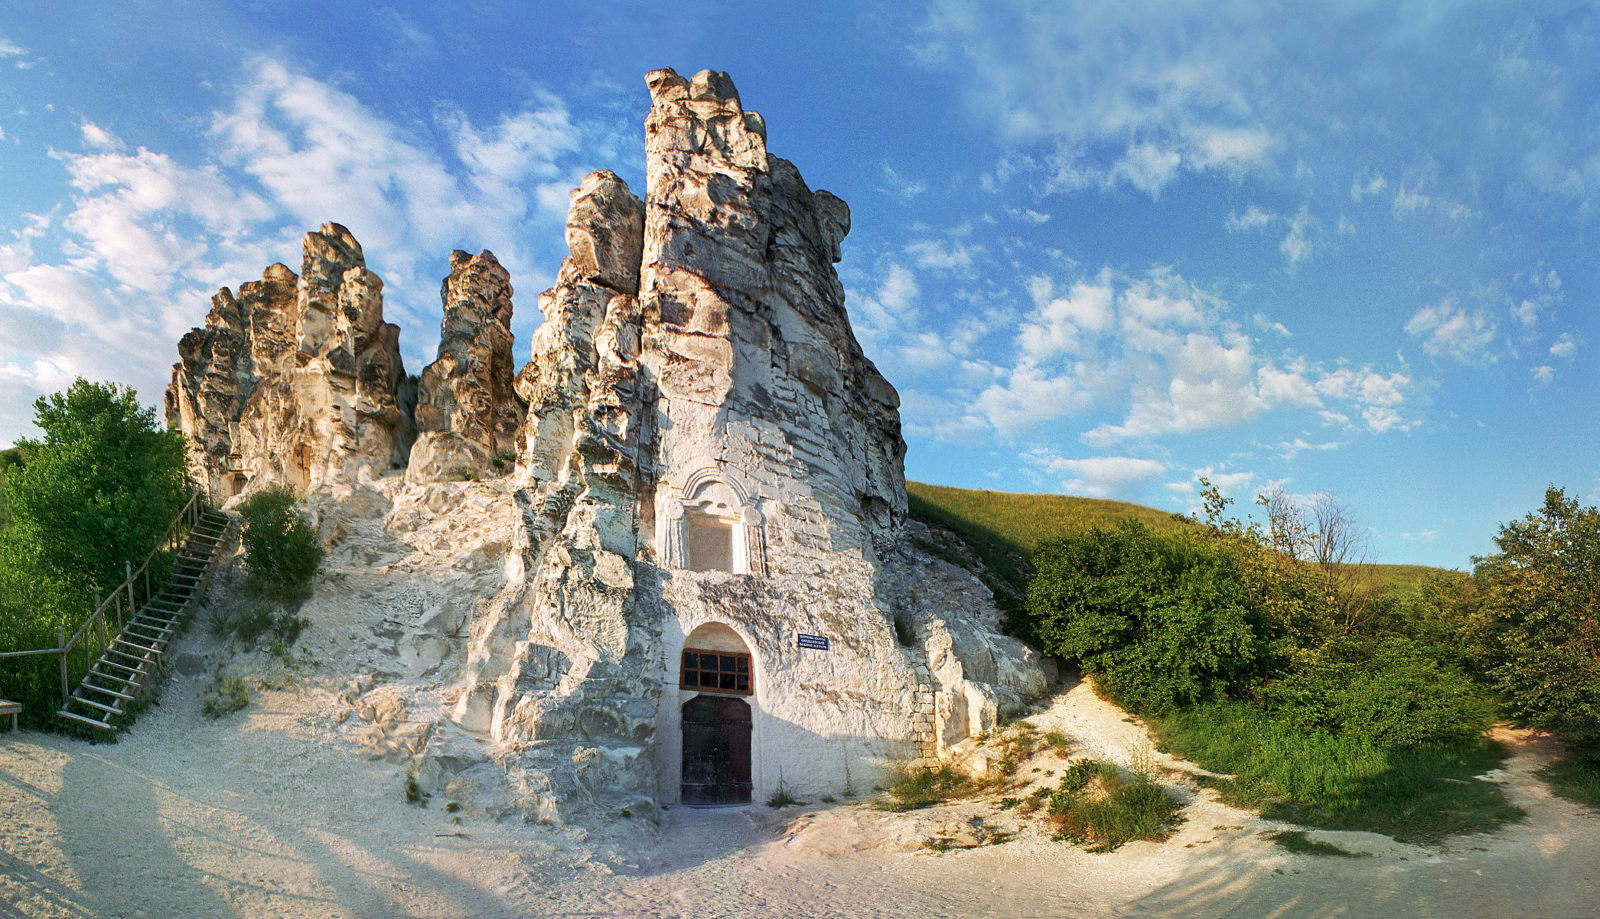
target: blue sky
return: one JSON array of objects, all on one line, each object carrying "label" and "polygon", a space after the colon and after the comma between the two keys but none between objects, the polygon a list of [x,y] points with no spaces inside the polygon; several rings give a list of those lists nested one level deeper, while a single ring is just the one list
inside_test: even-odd
[{"label": "blue sky", "polygon": [[1176,511],[1192,510],[1202,475],[1247,505],[1264,488],[1336,493],[1368,528],[1382,560],[1465,568],[1492,548],[1497,525],[1534,509],[1552,482],[1592,503],[1600,498],[1600,320],[1595,218],[1600,168],[1600,8],[1592,4],[1070,3],[542,3],[316,4],[275,2],[9,4],[0,17],[0,443],[31,433],[31,400],[83,376],[129,383],[157,405],[182,333],[202,321],[211,292],[254,278],[274,260],[298,268],[300,235],[327,220],[349,225],[383,280],[408,370],[418,373],[437,347],[440,284],[451,248],[492,249],[514,274],[519,353],[538,319],[535,301],[559,265],[567,192],[589,170],[610,167],[642,191],[643,75],[655,67],[726,70],[769,126],[769,149],[853,207],[841,270],[858,338],[902,396],[910,478],[949,485],[1118,497]]}]

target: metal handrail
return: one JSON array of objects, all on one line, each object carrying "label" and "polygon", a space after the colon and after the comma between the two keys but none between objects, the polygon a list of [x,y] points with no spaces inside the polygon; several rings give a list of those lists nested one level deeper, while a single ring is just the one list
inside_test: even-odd
[{"label": "metal handrail", "polygon": [[[125,562],[126,579],[106,598],[102,599],[97,588],[95,592],[95,608],[69,640],[64,640],[64,630],[57,626],[57,647],[23,651],[0,652],[0,659],[58,653],[61,660],[61,676],[64,705],[70,700],[70,686],[68,676],[67,655],[92,626],[98,622],[101,653],[108,645],[106,634],[106,610],[114,608],[119,636],[124,625],[122,599],[126,594],[129,619],[137,610],[135,583],[143,575],[146,601],[152,596],[149,581],[151,563],[163,552],[178,548],[197,523],[201,513],[201,490],[195,489],[184,507],[176,516],[136,571],[129,562]],[[86,666],[93,667],[90,645],[85,641]]]}]

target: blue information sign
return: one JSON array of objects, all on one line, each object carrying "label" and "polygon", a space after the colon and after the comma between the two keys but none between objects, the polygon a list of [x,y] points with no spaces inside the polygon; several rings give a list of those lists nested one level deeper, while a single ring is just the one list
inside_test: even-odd
[{"label": "blue information sign", "polygon": [[798,634],[798,647],[802,649],[829,650],[829,638],[822,636],[803,634]]}]

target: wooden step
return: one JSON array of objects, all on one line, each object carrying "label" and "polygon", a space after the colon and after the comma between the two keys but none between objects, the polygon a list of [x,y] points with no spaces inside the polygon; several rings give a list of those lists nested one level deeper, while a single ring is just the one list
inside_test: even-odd
[{"label": "wooden step", "polygon": [[103,687],[85,683],[80,685],[80,690],[100,693],[111,696],[124,701],[132,701],[137,697]]},{"label": "wooden step", "polygon": [[122,714],[122,710],[116,707],[104,705],[82,697],[75,692],[72,697],[75,701],[113,715],[118,715]]},{"label": "wooden step", "polygon": [[61,717],[84,723],[99,728],[107,730],[114,730],[113,726],[109,723],[109,719],[105,721],[98,720],[69,711],[64,708],[57,713]]},{"label": "wooden step", "polygon": [[[106,654],[114,654],[129,660],[135,661],[141,664],[149,664],[155,661],[148,653],[142,656],[128,653],[114,646],[106,650]],[[148,652],[153,649],[144,649]],[[155,657],[159,657],[158,653]]]}]

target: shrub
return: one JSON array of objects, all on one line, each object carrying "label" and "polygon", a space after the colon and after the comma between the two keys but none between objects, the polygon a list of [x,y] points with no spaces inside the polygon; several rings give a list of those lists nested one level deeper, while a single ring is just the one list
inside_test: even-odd
[{"label": "shrub", "polygon": [[1321,651],[1301,653],[1292,671],[1267,688],[1265,695],[1269,709],[1292,724],[1305,730],[1360,738],[1379,748],[1409,747],[1469,741],[1484,732],[1493,721],[1493,705],[1467,675],[1425,644],[1397,636],[1384,639],[1371,652],[1352,641],[1335,641]]},{"label": "shrub", "polygon": [[1029,586],[1027,608],[1046,654],[1075,659],[1102,677],[1102,688],[1115,699],[1139,712],[1159,712],[1237,692],[1260,681],[1269,671],[1274,658],[1268,644],[1274,628],[1249,592],[1239,553],[1223,541],[1182,534],[1160,535],[1138,522],[1124,521],[1114,530],[1098,529],[1041,544],[1033,559],[1038,572]]},{"label": "shrub", "polygon": [[1147,775],[1124,776],[1110,763],[1083,759],[1066,770],[1056,791],[1049,795],[1048,819],[1056,828],[1058,837],[1086,846],[1093,852],[1109,852],[1134,839],[1164,841],[1182,821],[1179,803]]},{"label": "shrub", "polygon": [[244,549],[248,583],[256,592],[288,607],[296,607],[308,595],[315,576],[321,566],[323,551],[315,531],[296,507],[298,500],[293,488],[276,484],[255,493],[240,504],[239,509],[244,521],[241,539]]}]

